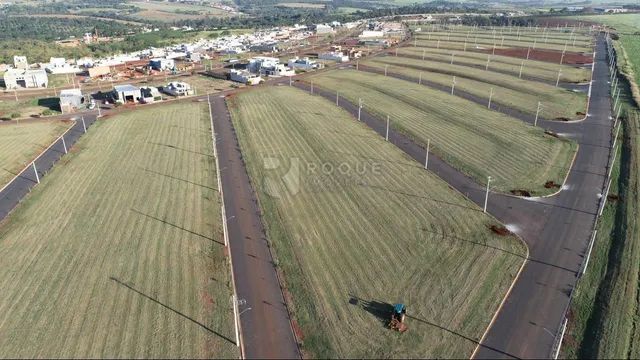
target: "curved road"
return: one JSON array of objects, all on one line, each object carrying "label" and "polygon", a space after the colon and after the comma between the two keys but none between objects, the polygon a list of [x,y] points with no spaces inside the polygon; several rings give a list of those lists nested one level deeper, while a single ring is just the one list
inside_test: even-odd
[{"label": "curved road", "polygon": [[[570,294],[575,286],[590,239],[606,180],[612,143],[612,128],[609,77],[604,36],[600,35],[597,40],[589,116],[583,122],[569,123],[540,120],[540,126],[573,139],[581,145],[562,192],[554,196],[540,199],[528,199],[493,193],[489,196],[488,211],[525,240],[530,250],[530,255],[521,274],[475,355],[478,358],[550,358],[557,330],[563,320]],[[428,168],[480,206],[484,203],[485,188],[431,154]],[[390,131],[390,141],[422,164],[425,157],[425,150],[395,131]],[[361,119],[380,134],[384,134],[386,124],[363,110]],[[341,98],[340,105],[357,117],[357,106]],[[313,92],[335,102],[335,93],[316,88]],[[297,87],[308,90],[308,84],[296,83]]]}]

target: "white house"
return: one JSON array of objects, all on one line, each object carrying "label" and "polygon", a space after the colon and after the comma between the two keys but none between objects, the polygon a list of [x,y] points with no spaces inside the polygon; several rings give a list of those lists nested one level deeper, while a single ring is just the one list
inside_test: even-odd
[{"label": "white house", "polygon": [[140,88],[141,92],[141,101],[146,104],[150,103],[154,103],[156,101],[161,101],[162,97],[158,89],[159,88],[149,86],[147,87],[142,87]]},{"label": "white house", "polygon": [[302,58],[295,57],[295,58],[290,59],[288,62],[288,66],[293,69],[303,70],[307,71],[315,69],[317,69],[321,66],[316,61],[312,60],[311,61],[308,57]]},{"label": "white house", "polygon": [[116,102],[121,103],[134,103],[140,101],[142,98],[142,96],[140,88],[134,86],[129,84],[119,85],[114,86],[114,92]]},{"label": "white house", "polygon": [[34,70],[18,69],[10,69],[4,73],[4,80],[6,89],[29,88],[46,88],[48,85],[48,77],[46,71],[43,69]]},{"label": "white house", "polygon": [[342,52],[336,51],[332,52],[328,52],[318,54],[318,59],[335,61],[339,63],[344,62],[348,62],[349,60],[349,56],[345,55]]},{"label": "white house", "polygon": [[80,89],[65,89],[60,91],[60,95],[59,98],[61,111],[64,113],[72,112],[80,108],[84,105],[84,97],[82,94]]},{"label": "white house", "polygon": [[160,58],[156,58],[150,60],[149,64],[152,69],[160,71],[171,70],[175,68],[175,60],[171,59]]},{"label": "white house", "polygon": [[239,70],[232,69],[230,72],[230,80],[249,85],[255,85],[260,84],[264,80],[258,75],[250,72],[246,70]]},{"label": "white house", "polygon": [[173,96],[184,96],[193,94],[193,92],[190,85],[186,83],[182,82],[170,82],[168,85],[162,88],[162,91]]},{"label": "white house", "polygon": [[28,69],[28,64],[26,56],[14,56],[14,66],[16,69],[20,69],[24,70]]}]

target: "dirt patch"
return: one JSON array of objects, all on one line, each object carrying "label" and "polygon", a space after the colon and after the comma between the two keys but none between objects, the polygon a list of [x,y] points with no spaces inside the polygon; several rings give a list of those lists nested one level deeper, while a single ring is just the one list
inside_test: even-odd
[{"label": "dirt patch", "polygon": [[557,138],[559,138],[559,135],[558,134],[554,132],[549,130],[545,130],[544,133],[547,135]]},{"label": "dirt patch", "polygon": [[489,227],[492,232],[500,236],[507,236],[512,234],[512,232],[510,231],[505,227],[501,225],[496,225],[494,224]]},{"label": "dirt patch", "polygon": [[531,197],[531,195],[530,191],[526,190],[519,189],[515,189],[510,191],[512,195],[527,197]]},{"label": "dirt patch", "polygon": [[566,121],[570,121],[572,120],[566,117],[558,117],[553,120],[568,122]]},{"label": "dirt patch", "polygon": [[557,188],[556,189],[561,187],[561,185],[556,183],[555,182],[550,180],[551,181],[547,181],[544,185],[544,187],[548,189],[555,188]]},{"label": "dirt patch", "polygon": [[[531,49],[529,56],[529,60],[547,61],[545,62],[559,63],[562,57],[563,63],[564,64],[576,65],[591,64],[593,59],[591,55],[586,55],[579,53],[565,52],[564,58],[561,51],[535,49]],[[495,54],[498,55],[514,57],[526,59],[527,55],[528,49],[523,47],[524,48],[515,48],[495,49]],[[492,48],[484,51],[485,53],[492,52]]]},{"label": "dirt patch", "polygon": [[619,195],[615,194],[610,194],[607,196],[607,200],[610,201],[617,201],[621,200],[621,197]]},{"label": "dirt patch", "polygon": [[575,115],[584,116],[586,115],[586,113],[580,111],[575,113],[577,114]]}]

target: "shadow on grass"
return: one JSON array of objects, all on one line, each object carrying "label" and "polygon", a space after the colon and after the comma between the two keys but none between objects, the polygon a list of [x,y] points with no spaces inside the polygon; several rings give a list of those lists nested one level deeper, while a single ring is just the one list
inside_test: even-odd
[{"label": "shadow on grass", "polygon": [[198,321],[177,310],[176,310],[169,306],[150,296],[143,293],[132,286],[112,276],[109,279],[124,287],[153,302],[169,310],[185,319],[190,321],[195,324],[207,331],[235,345],[235,342],[229,338],[217,332]]},{"label": "shadow on grass", "polygon": [[42,98],[37,100],[37,105],[43,107],[45,107],[51,110],[56,111],[60,111],[60,101],[58,97],[50,97],[48,98]]},{"label": "shadow on grass", "polygon": [[[384,301],[372,300],[366,300],[350,294],[349,304],[360,307],[377,318],[386,328],[393,310],[393,305]],[[412,320],[417,321],[426,325],[438,328],[438,329],[470,342],[481,347],[511,358],[517,359],[517,357],[513,355],[498,349],[485,345],[479,343],[479,341],[442,326],[420,318],[407,312],[406,317]]]},{"label": "shadow on grass", "polygon": [[165,220],[146,214],[135,209],[131,208],[130,211],[131,211],[138,214],[153,220],[160,222],[164,224],[181,230],[194,235],[198,236],[216,243],[220,245],[224,246],[224,243],[221,242],[212,238],[195,232],[184,228],[180,226],[170,223]]}]

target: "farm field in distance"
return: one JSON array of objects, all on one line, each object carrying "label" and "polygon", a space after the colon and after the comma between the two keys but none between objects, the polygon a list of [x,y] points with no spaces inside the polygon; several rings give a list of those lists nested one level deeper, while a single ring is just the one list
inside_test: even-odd
[{"label": "farm field in distance", "polygon": [[[450,189],[447,184],[342,110],[320,96],[312,96],[293,88],[284,86],[258,89],[233,95],[228,101],[248,170],[262,207],[263,219],[293,299],[292,311],[303,334],[303,349],[312,357],[453,357],[458,358],[470,356],[527,255],[526,246],[514,236],[498,236],[489,227],[498,224],[462,195]],[[401,335],[386,326],[389,308],[400,300],[410,308],[407,321],[410,331]]]},{"label": "farm field in distance", "polygon": [[169,22],[183,20],[202,19],[208,17],[220,17],[232,15],[223,10],[209,6],[182,4],[174,2],[142,1],[131,1],[130,4],[142,9],[142,11],[132,14],[131,17],[135,19]]},{"label": "farm field in distance", "polygon": [[521,59],[508,56],[492,55],[487,53],[431,48],[406,47],[398,49],[398,55],[420,58],[424,57],[427,60],[449,63],[453,60],[453,64],[486,68],[486,64],[489,56],[490,62],[489,70],[493,70],[497,69],[518,76],[521,68],[523,77],[532,77],[550,82],[555,82],[558,77],[558,73],[560,70],[560,81],[565,82],[577,83],[589,81],[591,76],[591,69],[587,67],[579,66],[552,64],[548,62]]},{"label": "farm field in distance", "polygon": [[51,144],[71,126],[71,122],[65,121],[38,121],[36,122],[25,122],[17,124],[15,122],[7,123],[0,123],[0,188],[4,187],[7,183],[21,171],[26,165]]},{"label": "farm field in distance", "polygon": [[0,299],[0,347],[5,357],[98,358],[185,358],[237,357],[232,318],[230,280],[227,261],[224,256],[221,219],[207,103],[184,102],[165,105],[161,108],[151,106],[101,119],[75,145],[42,181],[5,220],[0,230],[0,281],[3,295]]},{"label": "farm field in distance", "polygon": [[562,185],[577,147],[573,142],[544,134],[543,130],[461,98],[414,83],[380,75],[351,70],[337,70],[308,77],[317,86],[334,92],[338,90],[340,95],[356,105],[361,97],[365,110],[375,114],[382,122],[389,114],[392,127],[402,132],[425,147],[430,138],[431,151],[459,170],[475,179],[479,184],[486,184],[487,175],[492,177],[492,188],[498,191],[526,190],[532,195],[544,195],[558,190],[543,186],[548,182]]},{"label": "farm field in distance", "polygon": [[[388,65],[388,72],[411,76],[418,82],[421,74],[423,80],[450,87],[453,81],[453,76],[456,76],[455,90],[463,91],[488,100],[491,95],[493,104],[499,104],[530,115],[535,117],[538,107],[538,102],[541,102],[540,117],[551,120],[572,120],[584,118],[587,105],[587,97],[586,93],[576,92],[548,84],[521,79],[516,76],[493,72],[461,65],[425,60],[391,56],[369,58],[361,63],[382,70]],[[501,65],[492,65],[497,68]]]}]

